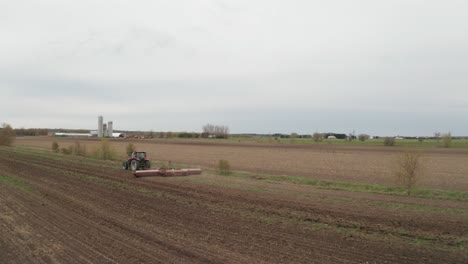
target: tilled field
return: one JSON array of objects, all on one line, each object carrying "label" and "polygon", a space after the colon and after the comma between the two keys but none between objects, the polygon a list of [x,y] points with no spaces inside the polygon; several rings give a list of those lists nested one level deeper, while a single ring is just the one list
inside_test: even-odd
[{"label": "tilled field", "polygon": [[[148,152],[152,160],[156,160],[193,165],[199,165],[212,168],[221,159],[228,160],[234,170],[279,175],[298,176],[316,179],[390,185],[395,185],[395,179],[393,175],[396,155],[409,149],[400,147],[370,146],[348,146],[328,144],[311,145],[266,144],[244,143],[228,143],[203,141],[177,140],[122,140],[112,140],[112,145],[124,159],[126,145],[131,142],[136,145],[139,150]],[[425,148],[420,150],[424,156],[424,175],[417,184],[421,188],[468,191],[468,149]],[[16,139],[16,145],[31,147],[42,148],[50,150],[52,141],[58,141],[61,147],[70,145],[74,143],[75,139],[43,137],[29,137]],[[99,144],[98,139],[79,139],[91,149]]]},{"label": "tilled field", "polygon": [[466,202],[424,199],[323,190],[295,184],[280,184],[224,178],[206,172],[201,176],[135,178],[127,172],[117,169],[118,163],[97,161],[83,158],[23,149],[0,148],[0,259],[2,263],[184,263],[444,263],[466,263],[468,259],[466,244],[468,237],[468,206]]}]

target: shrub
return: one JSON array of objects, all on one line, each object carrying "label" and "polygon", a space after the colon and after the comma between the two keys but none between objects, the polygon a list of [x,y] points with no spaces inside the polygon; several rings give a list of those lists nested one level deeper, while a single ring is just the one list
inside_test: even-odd
[{"label": "shrub", "polygon": [[358,138],[360,141],[364,141],[370,138],[370,136],[366,134],[360,134],[359,133]]},{"label": "shrub", "polygon": [[55,140],[52,144],[52,148],[53,152],[58,153],[60,150],[59,145]]},{"label": "shrub", "polygon": [[451,146],[452,139],[450,131],[449,133],[443,135],[442,137],[442,141],[443,147],[448,148]]},{"label": "shrub", "polygon": [[72,153],[73,155],[82,156],[86,156],[87,154],[86,146],[81,144],[79,141],[75,141],[74,145],[72,147]]},{"label": "shrub", "polygon": [[312,137],[315,142],[317,142],[321,141],[321,140],[323,136],[321,133],[316,132],[314,133],[313,133]]},{"label": "shrub", "polygon": [[7,146],[11,146],[15,139],[15,132],[11,126],[5,123],[2,126],[1,130],[0,128],[0,145]]},{"label": "shrub", "polygon": [[296,133],[291,133],[290,136],[290,142],[293,143],[294,143],[296,138],[298,138],[298,134]]},{"label": "shrub", "polygon": [[415,186],[419,179],[423,173],[423,169],[422,154],[419,152],[412,152],[408,151],[400,154],[397,158],[396,162],[397,166],[395,176],[396,174],[397,183],[404,187],[406,189],[407,195],[410,195],[412,190]]},{"label": "shrub", "polygon": [[395,144],[395,138],[391,137],[385,137],[384,140],[384,145],[387,146],[394,146]]},{"label": "shrub", "polygon": [[116,155],[114,150],[111,147],[109,140],[105,139],[104,138],[101,142],[100,146],[96,149],[95,150],[94,154],[96,158],[106,160],[111,160],[115,159]]},{"label": "shrub", "polygon": [[61,152],[64,154],[68,154],[66,155],[72,154],[73,150],[73,146],[69,146],[68,148],[61,148]]},{"label": "shrub", "polygon": [[218,174],[223,175],[227,175],[231,174],[231,170],[229,162],[226,160],[220,160],[218,161],[217,170]]},{"label": "shrub", "polygon": [[136,151],[136,148],[133,143],[129,143],[126,148],[126,152],[128,155],[132,155],[130,154]]}]

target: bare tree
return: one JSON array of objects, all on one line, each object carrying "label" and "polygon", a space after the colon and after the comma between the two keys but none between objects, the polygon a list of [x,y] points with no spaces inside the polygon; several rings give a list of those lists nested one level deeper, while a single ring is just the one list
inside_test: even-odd
[{"label": "bare tree", "polygon": [[207,123],[209,124],[204,125],[202,129],[203,129],[202,136],[202,137],[207,138],[213,135],[214,135],[215,126],[211,124]]},{"label": "bare tree", "polygon": [[420,152],[410,151],[400,153],[400,154],[397,158],[396,162],[397,166],[395,175],[398,183],[406,189],[407,195],[411,195],[411,191],[415,186],[420,178],[423,174],[423,166],[422,155]]},{"label": "bare tree", "polygon": [[220,125],[216,125],[210,124],[208,123],[202,127],[203,130],[202,137],[206,138],[210,137],[221,138],[228,138],[229,132],[229,128],[228,126]]}]

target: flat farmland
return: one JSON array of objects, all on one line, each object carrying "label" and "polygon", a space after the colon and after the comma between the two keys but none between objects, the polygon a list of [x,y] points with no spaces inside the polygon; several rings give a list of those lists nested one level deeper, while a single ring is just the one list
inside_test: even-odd
[{"label": "flat farmland", "polygon": [[[113,147],[121,158],[125,158],[125,148],[128,143],[132,143],[141,151],[147,151],[152,160],[213,168],[219,159],[229,160],[233,170],[262,174],[297,176],[314,179],[373,184],[379,184],[391,186],[396,185],[393,175],[396,154],[409,149],[400,147],[341,145],[328,144],[312,145],[263,144],[254,143],[218,142],[212,143],[208,141],[203,142],[186,140],[120,140],[112,140]],[[468,149],[421,148],[416,150],[421,151],[424,155],[424,176],[418,184],[418,188],[468,191]],[[16,145],[37,148],[50,149],[53,141],[58,141],[61,147],[73,144],[74,140],[66,138],[36,137],[17,138]],[[96,147],[100,142],[96,139],[78,139],[90,149]]]},{"label": "flat farmland", "polygon": [[[0,147],[0,249],[1,263],[466,263],[468,259],[468,195],[460,200],[423,198],[321,189],[306,184],[267,180],[255,173],[229,176],[221,176],[208,169],[201,175],[178,177],[149,177],[135,178],[130,172],[121,170],[119,161],[104,161],[24,147]],[[143,144],[152,147],[155,155],[173,144]],[[22,141],[37,147],[50,144],[46,139]],[[233,157],[240,154],[230,146],[223,146]],[[64,139],[60,144],[70,142]],[[181,146],[182,151],[188,146]]]}]

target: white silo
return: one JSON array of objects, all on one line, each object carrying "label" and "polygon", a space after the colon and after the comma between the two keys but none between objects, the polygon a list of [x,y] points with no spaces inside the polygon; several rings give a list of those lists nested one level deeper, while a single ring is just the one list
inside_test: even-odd
[{"label": "white silo", "polygon": [[113,121],[109,121],[107,127],[107,133],[108,137],[112,137],[113,135]]},{"label": "white silo", "polygon": [[108,136],[107,131],[107,124],[103,124],[103,137],[107,137]]},{"label": "white silo", "polygon": [[98,116],[98,137],[101,138],[104,136],[103,125],[103,118],[102,116]]}]

